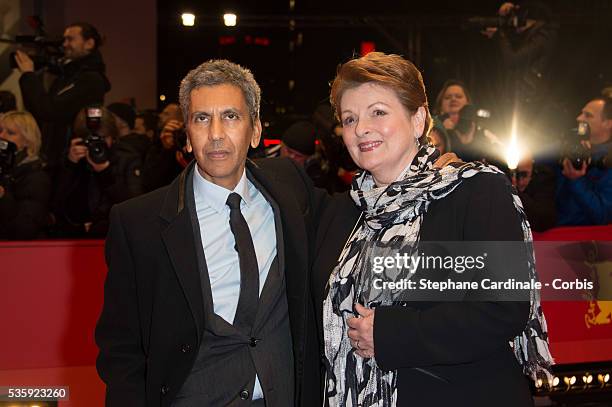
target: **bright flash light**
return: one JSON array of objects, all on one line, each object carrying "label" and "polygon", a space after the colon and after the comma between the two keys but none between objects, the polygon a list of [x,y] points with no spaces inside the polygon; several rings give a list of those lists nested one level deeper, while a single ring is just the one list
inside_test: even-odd
[{"label": "bright flash light", "polygon": [[227,13],[223,15],[223,18],[225,26],[231,27],[236,26],[237,22],[237,18],[236,14],[231,13]]},{"label": "bright flash light", "polygon": [[190,13],[183,13],[181,16],[183,26],[194,26],[195,24],[195,15]]},{"label": "bright flash light", "polygon": [[593,379],[593,376],[589,374],[588,374],[584,376],[583,377],[583,381],[585,384],[589,384],[592,383]]},{"label": "bright flash light", "polygon": [[509,169],[514,170],[516,169],[520,160],[520,152],[517,143],[516,136],[514,135],[511,140],[506,152],[506,161]]},{"label": "bright flash light", "polygon": [[517,167],[520,160],[520,151],[518,147],[517,134],[517,125],[516,114],[513,118],[512,123],[511,139],[506,151],[506,159],[507,165],[510,170],[515,170]]},{"label": "bright flash light", "polygon": [[166,96],[163,94],[162,93],[159,97],[160,101],[162,101],[162,102],[166,100]]},{"label": "bright flash light", "polygon": [[559,377],[555,376],[552,383],[554,387],[558,386],[560,382],[560,381]]}]

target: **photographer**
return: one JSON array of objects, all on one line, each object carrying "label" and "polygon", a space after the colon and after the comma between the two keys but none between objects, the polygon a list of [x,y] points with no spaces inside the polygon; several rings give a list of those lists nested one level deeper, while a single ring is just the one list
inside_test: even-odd
[{"label": "photographer", "polygon": [[171,103],[164,108],[159,116],[160,135],[154,142],[149,150],[144,164],[143,177],[143,183],[145,191],[148,192],[169,184],[184,168],[190,162],[190,157],[184,153],[186,139],[186,135],[183,122],[182,114],[177,104]]},{"label": "photographer", "polygon": [[512,185],[516,187],[528,220],[533,230],[537,232],[542,232],[555,226],[556,222],[555,191],[555,173],[550,167],[536,162],[530,152],[525,151],[516,169],[512,174]]},{"label": "photographer", "polygon": [[559,24],[555,21],[549,5],[542,1],[524,1],[520,5],[509,2],[503,3],[498,9],[499,23],[497,27],[489,27],[482,33],[496,41],[499,54],[499,77],[496,95],[501,104],[500,111],[512,112],[516,110],[521,118],[527,122],[535,120],[541,120],[545,116],[541,110],[548,108],[545,99],[549,94],[546,90],[549,64],[558,35]]},{"label": "photographer", "polygon": [[146,156],[151,146],[151,139],[145,134],[139,133],[135,131],[136,113],[132,106],[125,103],[120,103],[118,102],[107,105],[107,110],[113,114],[118,130],[119,137],[121,142],[129,146],[141,155],[141,161],[144,162]]},{"label": "photographer", "polygon": [[451,151],[464,161],[480,161],[493,164],[503,169],[501,154],[503,147],[497,136],[479,124],[478,110],[473,105],[468,91],[464,83],[458,80],[447,80],[437,97],[434,112],[436,116],[434,118],[437,122],[441,122],[446,130]]},{"label": "photographer", "polygon": [[69,150],[59,174],[59,183],[53,203],[53,208],[56,219],[56,233],[64,237],[105,237],[108,225],[108,214],[113,205],[143,193],[141,175],[142,159],[139,152],[120,138],[114,117],[108,110],[101,108],[87,108],[78,113],[74,125],[74,137],[71,141]]},{"label": "photographer", "polygon": [[556,200],[558,211],[558,225],[604,225],[612,222],[612,171],[610,167],[610,152],[612,145],[612,99],[604,97],[598,97],[588,102],[583,108],[577,119],[579,125],[588,129],[588,139],[574,139],[569,141],[575,145],[565,149],[559,171]]},{"label": "photographer", "polygon": [[51,191],[51,184],[48,176],[43,169],[43,164],[38,155],[41,143],[40,131],[32,115],[27,112],[10,111],[0,116],[0,138],[6,148],[0,150],[0,239],[26,240],[39,237],[47,224],[48,214],[47,207]]},{"label": "photographer", "polygon": [[70,126],[79,110],[85,106],[103,102],[104,94],[110,90],[110,84],[105,75],[105,65],[98,49],[101,44],[101,37],[96,28],[87,23],[74,23],[65,28],[63,43],[64,57],[59,68],[60,73],[50,86],[49,91],[45,91],[42,72],[35,72],[34,64],[31,58],[24,51],[17,51],[15,58],[18,68],[22,73],[20,84],[25,108],[31,112],[41,126],[42,134],[42,153],[47,161],[51,174],[54,174],[68,145]]}]

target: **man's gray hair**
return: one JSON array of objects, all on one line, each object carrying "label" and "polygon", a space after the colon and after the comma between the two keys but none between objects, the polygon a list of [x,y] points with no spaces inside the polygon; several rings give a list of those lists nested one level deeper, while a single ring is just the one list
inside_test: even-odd
[{"label": "man's gray hair", "polygon": [[185,122],[189,121],[189,115],[192,91],[205,86],[212,86],[226,84],[237,86],[242,91],[253,123],[259,118],[261,91],[250,70],[227,60],[210,60],[203,63],[196,68],[190,71],[181,82],[179,93],[179,101]]}]

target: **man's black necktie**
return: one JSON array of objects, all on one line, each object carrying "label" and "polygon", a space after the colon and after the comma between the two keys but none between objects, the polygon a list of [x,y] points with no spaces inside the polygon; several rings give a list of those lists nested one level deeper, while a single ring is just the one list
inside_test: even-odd
[{"label": "man's black necktie", "polygon": [[231,193],[228,197],[226,203],[230,208],[230,227],[235,239],[235,248],[239,255],[240,273],[240,292],[238,304],[234,320],[233,325],[244,333],[250,335],[254,323],[258,305],[259,291],[259,272],[255,250],[251,234],[247,223],[240,210],[241,196],[236,193]]}]

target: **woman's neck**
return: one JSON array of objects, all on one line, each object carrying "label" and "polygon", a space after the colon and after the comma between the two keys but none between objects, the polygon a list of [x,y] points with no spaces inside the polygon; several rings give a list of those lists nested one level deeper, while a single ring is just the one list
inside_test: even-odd
[{"label": "woman's neck", "polygon": [[401,170],[392,175],[387,177],[379,175],[378,177],[372,173],[372,176],[377,187],[386,187],[390,184],[402,178],[408,172],[413,160],[416,155],[417,151],[415,150],[409,155],[409,159],[407,164],[401,167],[400,166]]}]

